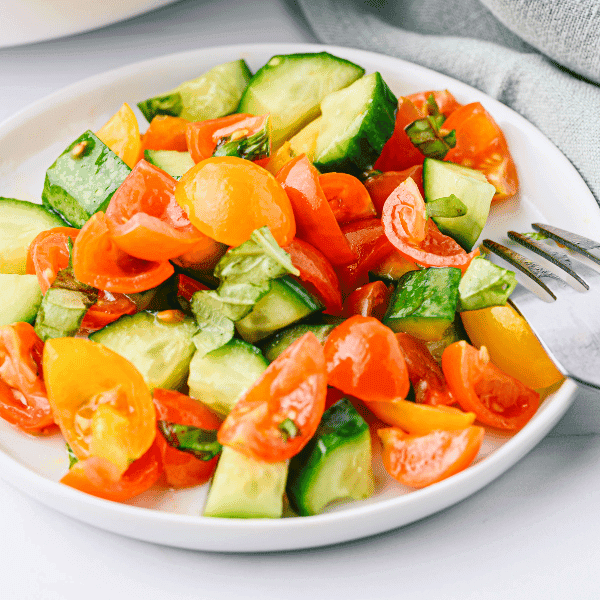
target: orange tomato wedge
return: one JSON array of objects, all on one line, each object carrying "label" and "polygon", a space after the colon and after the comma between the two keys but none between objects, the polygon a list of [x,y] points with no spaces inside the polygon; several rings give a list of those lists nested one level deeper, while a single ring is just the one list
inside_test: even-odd
[{"label": "orange tomato wedge", "polygon": [[138,122],[133,111],[127,103],[124,103],[119,110],[101,129],[96,132],[97,137],[116,154],[132,169],[141,157],[142,151],[142,145]]}]

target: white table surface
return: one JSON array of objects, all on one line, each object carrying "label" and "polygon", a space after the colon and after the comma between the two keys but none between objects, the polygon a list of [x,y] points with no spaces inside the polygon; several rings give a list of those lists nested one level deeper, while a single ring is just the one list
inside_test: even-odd
[{"label": "white table surface", "polygon": [[[404,598],[445,599],[588,599],[600,597],[600,516],[600,420],[599,397],[581,393],[572,408],[548,437],[510,471],[472,497],[455,506],[415,524],[373,538],[310,551],[252,555],[204,553],[167,548],[120,537],[69,519],[26,497],[0,479],[0,597],[13,600],[32,599],[131,598],[158,599],[338,599]],[[23,107],[72,82],[115,67],[166,53],[208,46],[250,42],[309,42],[316,41],[292,0],[237,1],[186,0],[143,16],[89,33],[38,44],[0,50],[0,122]]]}]

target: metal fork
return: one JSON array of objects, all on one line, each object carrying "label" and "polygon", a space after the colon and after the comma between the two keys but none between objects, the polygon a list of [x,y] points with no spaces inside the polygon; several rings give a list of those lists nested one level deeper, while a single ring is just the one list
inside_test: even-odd
[{"label": "metal fork", "polygon": [[[550,270],[503,245],[488,239],[483,241],[484,247],[509,263],[530,279],[524,280],[545,293],[547,301],[540,300],[539,296],[522,285],[518,285],[509,300],[525,318],[562,373],[582,385],[600,391],[600,272],[588,265],[600,265],[600,257],[591,252],[600,249],[600,243],[552,226],[534,223],[533,228],[572,251],[568,254],[557,247],[552,247],[548,243],[512,231],[508,231],[508,237],[525,248],[539,255],[560,269],[565,280]],[[577,272],[573,267],[572,257],[577,259]]]}]

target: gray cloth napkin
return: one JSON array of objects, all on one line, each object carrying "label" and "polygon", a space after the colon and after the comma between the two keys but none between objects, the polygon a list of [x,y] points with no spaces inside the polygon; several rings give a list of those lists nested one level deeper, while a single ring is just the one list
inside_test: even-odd
[{"label": "gray cloth napkin", "polygon": [[472,85],[514,109],[534,124],[554,142],[576,167],[600,203],[600,60],[600,0],[394,0],[298,0],[315,34],[323,42],[381,52],[432,68]]}]

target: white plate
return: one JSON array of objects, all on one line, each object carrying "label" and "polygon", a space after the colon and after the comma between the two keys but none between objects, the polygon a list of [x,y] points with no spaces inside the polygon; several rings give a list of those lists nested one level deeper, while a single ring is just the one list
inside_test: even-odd
[{"label": "white plate", "polygon": [[[126,101],[135,107],[136,102],[172,88],[222,62],[244,57],[254,71],[275,54],[326,50],[362,65],[369,72],[378,70],[397,95],[429,89],[448,89],[462,102],[481,101],[504,130],[520,174],[521,195],[496,206],[484,235],[501,240],[506,229],[529,231],[531,221],[547,221],[592,237],[600,228],[600,212],[590,191],[571,164],[543,134],[512,110],[471,87],[431,70],[383,55],[345,48],[303,44],[275,44],[220,47],[176,54],[124,67],[72,85],[23,110],[0,126],[0,195],[39,201],[46,169],[66,146],[84,130],[98,128]],[[375,496],[367,501],[343,504],[320,516],[274,520],[231,520],[200,517],[207,487],[176,492],[153,490],[125,505],[97,499],[57,483],[68,467],[62,438],[38,439],[22,434],[4,422],[0,423],[0,477],[56,510],[109,531],[144,540],[191,549],[244,552],[295,549],[329,544],[355,539],[396,528],[432,514],[469,496],[503,473],[528,452],[556,424],[572,402],[577,387],[569,379],[544,401],[539,411],[523,430],[512,437],[488,434],[474,465],[447,480],[415,492],[390,480],[377,459],[375,465],[377,488]]]},{"label": "white plate", "polygon": [[176,0],[119,0],[118,2],[105,0],[0,0],[0,48],[43,41],[83,32],[109,25],[150,11],[175,1]]}]

